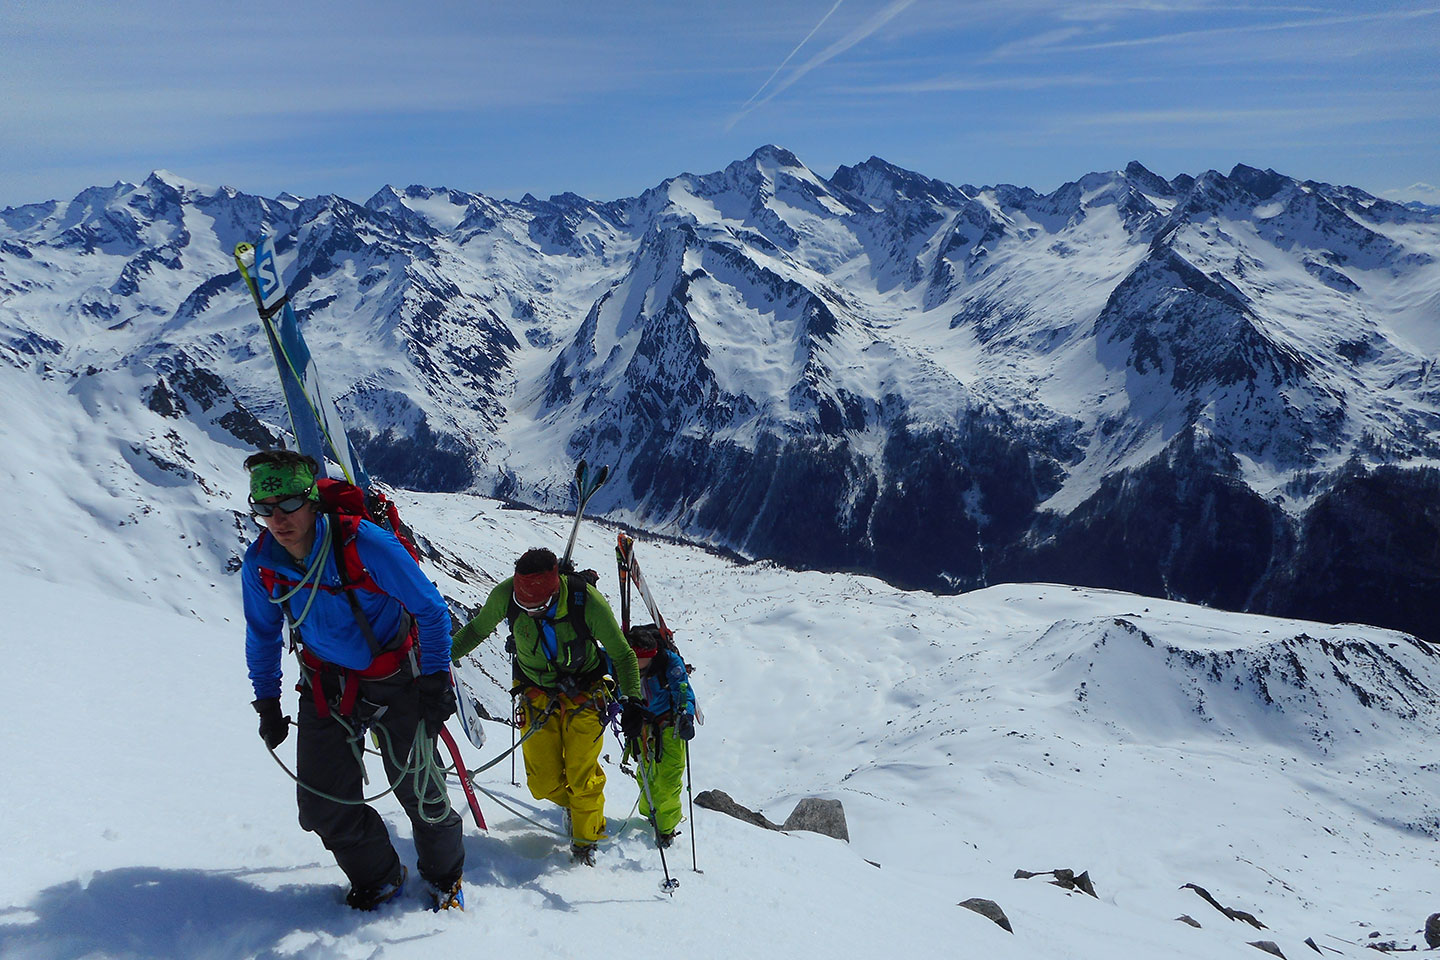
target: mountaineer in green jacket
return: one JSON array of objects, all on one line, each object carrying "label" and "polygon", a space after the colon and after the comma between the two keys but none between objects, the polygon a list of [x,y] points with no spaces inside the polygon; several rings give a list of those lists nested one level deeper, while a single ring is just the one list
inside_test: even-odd
[{"label": "mountaineer in green jacket", "polygon": [[452,638],[452,658],[458,661],[493,633],[502,621],[508,621],[514,642],[516,691],[522,692],[526,730],[541,724],[522,742],[527,784],[534,798],[551,800],[566,810],[571,832],[573,858],[593,866],[595,845],[604,835],[604,772],[599,763],[610,694],[604,681],[608,666],[597,641],[613,663],[624,707],[623,721],[639,726],[641,688],[636,657],[602,595],[581,575],[561,575],[555,553],[539,548],[527,551],[516,562],[514,576],[497,584],[479,613]]}]

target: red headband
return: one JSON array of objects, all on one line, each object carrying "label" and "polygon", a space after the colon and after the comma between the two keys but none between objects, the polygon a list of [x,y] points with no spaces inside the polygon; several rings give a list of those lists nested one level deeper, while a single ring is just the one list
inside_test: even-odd
[{"label": "red headband", "polygon": [[548,601],[559,591],[559,576],[558,569],[553,569],[530,574],[516,574],[513,579],[513,592],[515,600],[521,607],[533,610],[548,605]]}]

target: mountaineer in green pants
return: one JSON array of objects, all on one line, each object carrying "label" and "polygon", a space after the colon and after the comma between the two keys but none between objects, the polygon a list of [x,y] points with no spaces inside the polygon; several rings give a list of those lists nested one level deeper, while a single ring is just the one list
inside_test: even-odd
[{"label": "mountaineer in green pants", "polygon": [[641,787],[639,811],[648,817],[652,808],[661,846],[669,846],[675,837],[682,814],[681,796],[686,760],[687,742],[694,737],[696,704],[684,661],[670,644],[665,643],[658,629],[649,625],[632,628],[628,638],[635,653],[641,674],[644,714],[639,729],[625,731],[638,764],[636,774]]}]

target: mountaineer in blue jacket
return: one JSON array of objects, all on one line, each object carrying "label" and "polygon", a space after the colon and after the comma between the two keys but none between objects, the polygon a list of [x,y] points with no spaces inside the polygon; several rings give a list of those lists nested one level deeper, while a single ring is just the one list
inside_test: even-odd
[{"label": "mountaineer in blue jacket", "polygon": [[402,892],[406,874],[380,814],[364,803],[363,730],[377,729],[387,777],[412,823],[419,870],[435,909],[463,908],[462,821],[445,796],[418,798],[413,774],[402,774],[422,719],[431,742],[457,705],[450,677],[450,616],[447,604],[396,536],[363,518],[319,510],[318,465],[308,456],[285,450],[261,452],[248,458],[251,510],[267,528],[249,547],[241,567],[247,662],[263,741],[272,751],[286,739],[290,722],[280,706],[284,625],[301,660],[297,729],[297,798],[301,828],[318,834],[352,884],[345,901],[356,909],[371,910]]},{"label": "mountaineer in blue jacket", "polygon": [[640,668],[644,711],[639,726],[625,732],[630,741],[625,750],[637,758],[636,778],[640,785],[639,809],[642,815],[653,818],[660,845],[668,847],[676,836],[683,811],[681,799],[688,741],[695,736],[696,703],[684,660],[663,638],[655,625],[640,625],[632,628],[627,636]]}]

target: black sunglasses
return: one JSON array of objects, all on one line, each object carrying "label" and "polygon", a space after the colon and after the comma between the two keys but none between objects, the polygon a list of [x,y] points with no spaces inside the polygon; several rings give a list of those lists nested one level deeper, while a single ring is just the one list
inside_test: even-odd
[{"label": "black sunglasses", "polygon": [[263,503],[251,501],[250,505],[252,513],[257,516],[264,517],[272,516],[276,510],[289,514],[295,512],[310,501],[308,494],[291,497],[274,503]]}]

